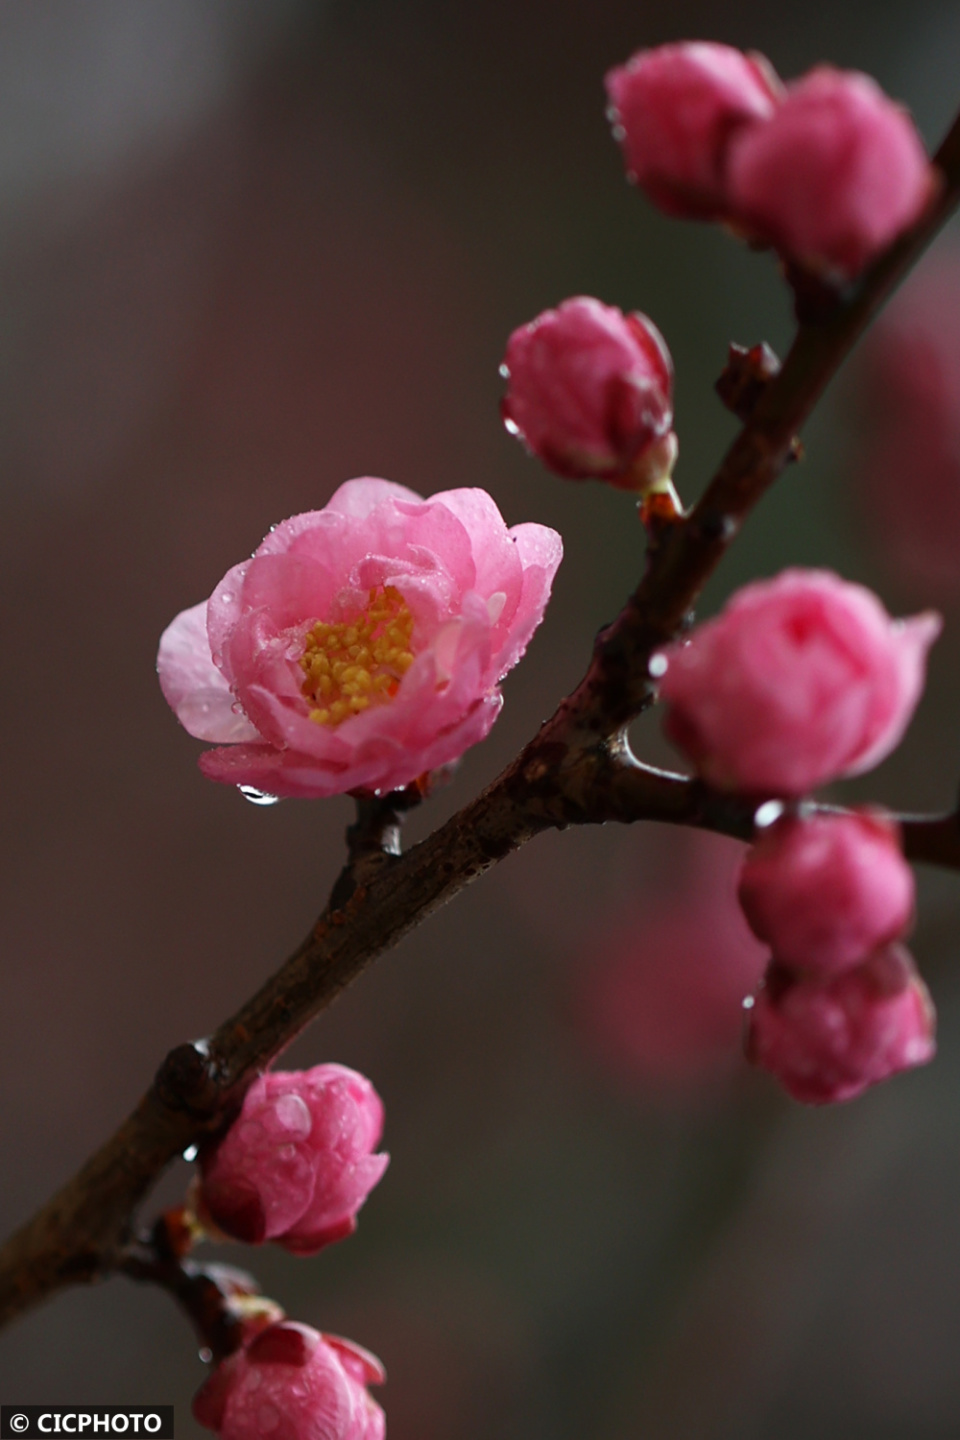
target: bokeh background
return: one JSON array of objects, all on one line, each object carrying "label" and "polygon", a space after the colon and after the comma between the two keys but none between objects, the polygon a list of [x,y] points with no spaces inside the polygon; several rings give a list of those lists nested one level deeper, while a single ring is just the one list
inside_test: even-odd
[{"label": "bokeh background", "polygon": [[[499,428],[497,367],[510,329],[570,294],[587,293],[653,315],[676,356],[681,494],[694,499],[734,429],[711,391],[729,341],[789,343],[790,307],[770,257],[748,254],[718,230],[663,220],[627,187],[603,114],[602,73],[638,47],[687,36],[763,49],[787,77],[824,58],[874,73],[936,143],[959,98],[960,15],[951,0],[780,0],[484,0],[1,0],[0,16],[0,482],[3,500],[2,749],[0,1220],[6,1230],[27,1216],[132,1107],[168,1047],[209,1030],[277,966],[317,914],[340,863],[347,800],[255,807],[203,779],[153,675],[158,634],[282,517],[321,504],[345,477],[380,473],[422,491],[482,484],[512,523],[535,519],[558,527],[568,547],[552,605],[493,734],[409,829],[419,835],[491,778],[581,674],[595,629],[615,612],[639,571],[643,544],[629,499],[547,476]],[[948,1440],[960,1431],[960,880],[925,873],[915,946],[942,1015],[938,1062],[834,1111],[803,1111],[738,1058],[738,1001],[760,962],[731,900],[736,844],[641,827],[543,836],[382,959],[294,1048],[295,1062],[341,1061],[368,1072],[386,1101],[391,1166],[350,1242],[306,1262],[276,1252],[242,1256],[295,1317],[353,1337],[385,1358],[390,1440]],[[948,807],[960,772],[959,522],[927,522],[942,543],[935,577],[903,564],[897,523],[879,524],[870,481],[883,414],[862,365],[849,366],[807,434],[808,457],[763,504],[704,600],[708,612],[736,585],[791,563],[832,566],[877,588],[893,612],[936,602],[948,615],[926,698],[904,746],[878,773],[836,792],[913,808]],[[166,1296],[120,1281],[60,1296],[0,1337],[2,1401],[175,1402],[180,1436],[198,1433],[187,1407],[203,1373],[192,1336]],[[904,514],[924,504],[908,446],[901,462]],[[669,762],[655,718],[637,728],[641,754]],[[157,1198],[173,1204],[188,1178],[181,1165]],[[960,328],[958,300],[941,317]]]}]

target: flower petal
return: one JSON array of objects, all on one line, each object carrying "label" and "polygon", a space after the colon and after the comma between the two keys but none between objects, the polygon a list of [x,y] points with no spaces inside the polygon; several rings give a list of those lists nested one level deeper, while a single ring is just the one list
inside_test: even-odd
[{"label": "flower petal", "polygon": [[158,653],[157,668],[163,694],[187,732],[200,740],[228,743],[259,739],[257,730],[244,715],[236,712],[234,697],[225,679],[213,662],[207,636],[206,601],[180,613],[162,634]]}]

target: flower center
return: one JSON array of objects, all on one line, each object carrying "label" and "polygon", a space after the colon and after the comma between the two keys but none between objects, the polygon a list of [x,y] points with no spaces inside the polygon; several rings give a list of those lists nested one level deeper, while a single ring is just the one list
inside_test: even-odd
[{"label": "flower center", "polygon": [[310,720],[332,727],[374,705],[386,703],[396,695],[401,679],[415,659],[411,647],[414,618],[406,602],[394,586],[372,588],[366,608],[350,622],[316,622],[306,634],[304,651],[299,662],[306,676],[301,691],[311,703]]}]

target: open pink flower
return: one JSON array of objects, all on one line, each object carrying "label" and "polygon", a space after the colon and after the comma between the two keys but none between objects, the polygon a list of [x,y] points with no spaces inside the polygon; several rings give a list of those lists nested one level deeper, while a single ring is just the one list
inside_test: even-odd
[{"label": "open pink flower", "polygon": [[303,1072],[266,1072],[246,1093],[240,1115],[216,1146],[200,1158],[199,1206],[224,1233],[251,1244],[271,1240],[298,1254],[309,1254],[354,1232],[357,1212],[385,1171],[389,1156],[373,1153],[383,1132],[383,1105],[368,1079],[342,1065],[324,1064]]},{"label": "open pink flower", "polygon": [[479,488],[446,491],[425,500],[406,488],[374,477],[345,482],[322,510],[295,516],[272,529],[252,557],[231,569],[206,603],[181,612],[162,636],[157,664],[163,693],[189,734],[226,746],[201,755],[200,768],[212,779],[284,796],[324,796],[360,789],[393,790],[456,758],[488,733],[503,702],[497,683],[521,657],[543,614],[563,548],[558,534],[543,526],[525,523],[508,531],[492,498]]},{"label": "open pink flower", "polygon": [[659,661],[666,664],[659,693],[671,706],[665,721],[666,734],[692,759],[702,777],[718,788],[779,795],[801,795],[828,780],[869,770],[891,752],[902,737],[924,687],[926,650],[940,632],[941,620],[933,611],[895,622],[872,592],[826,571],[790,569],[773,579],[750,584],[735,594],[720,615],[695,629],[689,640],[669,646]]},{"label": "open pink flower", "polygon": [[193,1400],[193,1414],[198,1423],[216,1432],[224,1440],[368,1440],[383,1440],[385,1429],[384,1413],[368,1394],[366,1385],[383,1383],[386,1373],[376,1357],[350,1341],[321,1333],[304,1324],[284,1320],[270,1325],[214,1369]]},{"label": "open pink flower", "polygon": [[621,141],[629,175],[664,212],[676,216],[707,219],[724,217],[729,209],[726,191],[726,161],[730,139],[740,128],[768,120],[779,102],[783,88],[768,61],[760,55],[749,55],[727,45],[710,42],[680,42],[638,52],[626,64],[607,73],[606,85],[616,137]]},{"label": "open pink flower", "polygon": [[856,967],[830,978],[795,973],[773,961],[748,1013],[746,1048],[748,1059],[775,1075],[794,1098],[810,1104],[832,1103],[853,1098],[872,1085],[896,1073],[927,1063],[935,1053],[935,1016],[930,996],[903,946],[891,945],[874,953]]},{"label": "open pink flower", "polygon": [[573,297],[511,333],[502,370],[509,384],[501,409],[505,426],[553,471],[568,478],[599,478],[625,489],[640,489],[670,475],[678,446],[672,430],[673,365],[665,341],[652,321],[638,312],[626,314],[591,297]]},{"label": "open pink flower", "polygon": [[889,99],[870,77],[822,65],[788,87],[786,98],[766,124],[743,128],[732,140],[728,161],[728,199],[735,218],[755,234],[774,245],[783,255],[831,279],[846,280],[858,274],[897,235],[917,219],[934,190],[934,174],[917,130],[906,111]]}]

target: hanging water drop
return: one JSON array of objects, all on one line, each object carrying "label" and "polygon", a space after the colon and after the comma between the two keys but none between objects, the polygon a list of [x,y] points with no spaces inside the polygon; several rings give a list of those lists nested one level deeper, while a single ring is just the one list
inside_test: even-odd
[{"label": "hanging water drop", "polygon": [[277,803],[280,797],[261,791],[253,786],[241,785],[237,787],[240,793],[248,802],[260,806],[271,806]]},{"label": "hanging water drop", "polygon": [[189,1163],[195,1161],[197,1157],[199,1148],[197,1144],[192,1144],[185,1149],[182,1153],[182,1158]]}]

